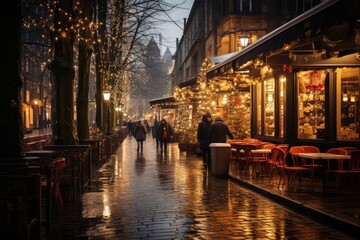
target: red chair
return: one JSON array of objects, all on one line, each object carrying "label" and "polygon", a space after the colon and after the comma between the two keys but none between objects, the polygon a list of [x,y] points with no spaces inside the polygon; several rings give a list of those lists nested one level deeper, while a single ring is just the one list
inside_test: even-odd
[{"label": "red chair", "polygon": [[[342,159],[331,159],[327,159],[327,168],[325,171],[325,190],[326,188],[326,183],[327,185],[329,175],[333,175],[335,177],[336,189],[338,192],[340,189],[340,182],[342,178],[351,177],[350,169],[351,169],[350,165],[350,161]],[[345,149],[339,148],[332,148],[327,150],[327,153],[329,153],[341,155],[347,155],[347,151]]]},{"label": "red chair", "polygon": [[284,179],[284,184],[285,182],[285,177],[287,174],[288,178],[288,187],[292,186],[296,187],[295,185],[295,181],[298,180],[299,182],[299,186],[301,187],[303,173],[307,173],[310,178],[312,187],[313,188],[314,177],[313,170],[312,168],[308,168],[306,167],[300,166],[296,158],[292,158],[292,164],[291,166],[287,164],[286,159],[286,153],[280,148],[275,147],[273,150],[277,156],[279,162],[282,166],[282,174],[279,181],[278,186],[279,188],[281,180]]},{"label": "red chair", "polygon": [[245,171],[246,175],[249,175],[250,165],[252,165],[253,167],[254,160],[253,156],[251,152],[251,150],[259,149],[257,145],[251,144],[246,144],[244,145],[243,145],[244,157],[246,158],[242,159],[241,160],[241,161],[245,161]]},{"label": "red chair", "polygon": [[319,153],[320,151],[316,146],[312,146],[305,145],[301,146],[304,150],[305,153]]},{"label": "red chair", "polygon": [[278,147],[285,151],[286,154],[289,150],[289,144],[280,144],[276,146]]},{"label": "red chair", "polygon": [[347,151],[347,153],[349,156],[351,152],[355,150],[360,150],[355,147],[338,147],[341,148]]},{"label": "red chair", "polygon": [[[313,159],[303,159],[302,162],[302,166],[307,167],[309,167],[314,169],[318,169],[322,167],[322,165],[318,162],[317,162]],[[318,153],[321,151],[315,146],[311,146],[303,145],[305,146],[300,146],[304,149],[304,153]],[[310,161],[310,162],[307,161],[311,160]]]},{"label": "red chair", "polygon": [[352,179],[354,183],[359,183],[360,181],[360,150],[352,150],[349,155],[351,156],[351,172],[350,172]]},{"label": "red chair", "polygon": [[[50,166],[52,167],[51,178],[50,184],[51,184],[50,188],[51,192],[54,197],[56,203],[56,207],[59,214],[62,214],[63,206],[63,200],[60,188],[60,178],[63,172],[64,172],[65,162],[65,158],[63,157],[59,157],[55,160],[51,161]],[[46,178],[43,178],[42,182],[41,184],[43,189],[47,189],[49,186],[48,187],[48,182]]]}]

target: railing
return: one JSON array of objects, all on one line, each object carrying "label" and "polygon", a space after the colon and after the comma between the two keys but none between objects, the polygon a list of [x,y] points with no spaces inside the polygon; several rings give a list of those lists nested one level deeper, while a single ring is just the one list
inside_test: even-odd
[{"label": "railing", "polygon": [[61,178],[60,184],[66,185],[70,185],[72,189],[72,195],[73,201],[77,201],[81,193],[85,190],[87,186],[91,184],[91,145],[48,145],[43,148],[46,150],[54,150],[56,155],[65,157],[65,168],[64,175],[68,177]]}]

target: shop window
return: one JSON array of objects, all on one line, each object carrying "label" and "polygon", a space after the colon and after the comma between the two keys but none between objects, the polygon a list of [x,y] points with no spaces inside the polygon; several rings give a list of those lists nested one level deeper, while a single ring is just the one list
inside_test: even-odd
[{"label": "shop window", "polygon": [[271,78],[264,81],[264,107],[265,105],[264,114],[264,135],[269,136],[275,136],[275,111],[274,106],[275,108],[274,100],[274,96],[275,90],[274,92],[275,86],[275,82],[274,78]]},{"label": "shop window", "polygon": [[279,137],[284,137],[284,117],[285,103],[286,85],[286,77],[284,76],[280,76],[279,81],[279,91],[278,100],[279,118],[279,122],[278,126],[279,130]]},{"label": "shop window", "polygon": [[360,81],[360,77],[359,68],[343,68],[336,70],[337,86],[337,107],[336,109],[340,110],[336,113],[337,115],[337,140],[359,140],[359,132],[360,110],[360,101],[359,97]]},{"label": "shop window", "polygon": [[325,139],[325,86],[326,70],[311,70],[309,71],[300,71],[297,73],[298,93],[298,138],[303,139]]},{"label": "shop window", "polygon": [[262,135],[262,92],[261,83],[257,83],[256,86],[256,134]]},{"label": "shop window", "polygon": [[230,38],[227,34],[226,36],[222,37],[221,42],[221,52],[222,56],[224,54],[226,54],[230,52]]}]

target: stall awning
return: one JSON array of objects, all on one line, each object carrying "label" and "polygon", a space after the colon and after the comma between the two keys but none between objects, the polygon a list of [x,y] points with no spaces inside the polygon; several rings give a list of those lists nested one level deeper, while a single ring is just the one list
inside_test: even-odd
[{"label": "stall awning", "polygon": [[207,71],[207,78],[211,78],[226,72],[230,69],[236,69],[250,61],[252,61],[258,58],[270,55],[275,51],[283,49],[288,45],[308,39],[318,35],[325,29],[330,26],[348,20],[353,21],[360,18],[359,13],[359,2],[355,0],[327,0],[295,18],[271,32],[264,36],[254,43],[248,46],[231,57],[213,67]]},{"label": "stall awning", "polygon": [[173,96],[166,96],[168,97],[159,98],[150,100],[149,102],[150,106],[161,104],[165,104],[168,103],[173,105],[175,102],[175,100]]},{"label": "stall awning", "polygon": [[192,86],[196,84],[197,80],[196,76],[195,78],[193,78],[189,80],[182,82],[178,84],[179,88],[187,87],[188,86]]}]

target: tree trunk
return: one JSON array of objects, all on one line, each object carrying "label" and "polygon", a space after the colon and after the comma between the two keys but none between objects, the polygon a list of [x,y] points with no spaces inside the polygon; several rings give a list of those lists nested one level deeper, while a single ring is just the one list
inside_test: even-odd
[{"label": "tree trunk", "polygon": [[73,58],[74,56],[73,48],[74,40],[73,32],[65,30],[71,26],[66,16],[62,12],[73,13],[72,7],[73,5],[73,0],[64,0],[59,2],[59,6],[55,8],[54,21],[56,29],[63,29],[57,40],[55,42],[54,58],[51,66],[51,70],[53,74],[54,86],[53,103],[52,107],[53,111],[52,113],[54,126],[53,127],[53,137],[54,143],[58,145],[71,144],[77,144],[78,140],[75,133],[74,120],[74,97],[73,93],[74,87],[74,77],[75,75]]},{"label": "tree trunk", "polygon": [[[90,59],[91,61],[92,49],[89,41],[81,41],[79,44],[79,77],[78,84],[77,107],[77,132],[79,140],[89,139],[89,118],[88,113],[89,109],[88,105],[89,87]],[[90,1],[83,1],[81,7],[83,13],[83,17],[88,19],[88,21],[91,21],[91,5]],[[86,28],[83,33],[83,39],[90,39],[91,35],[90,29]]]},{"label": "tree trunk", "polygon": [[[107,52],[106,45],[100,46],[101,42],[96,42],[95,46],[96,58],[95,56],[96,67],[95,65],[96,71],[96,91],[95,95],[96,107],[96,123],[98,127],[100,127],[103,132],[105,131],[106,120],[104,120],[104,115],[105,117],[104,111],[107,109],[104,107],[104,103],[102,95],[103,85],[103,76],[102,71],[104,67],[104,63],[102,60],[103,52]],[[106,22],[107,14],[107,0],[99,0],[96,7],[97,11],[94,15],[97,19],[95,19],[99,22]],[[96,38],[106,39],[106,24],[104,24],[99,27]]]},{"label": "tree trunk", "polygon": [[15,1],[10,1],[7,8],[10,13],[7,20],[1,22],[1,28],[5,34],[3,34],[3,45],[2,56],[5,61],[1,66],[1,80],[2,84],[0,98],[0,129],[3,139],[0,145],[0,158],[20,157],[24,156],[22,143],[23,137],[23,127],[21,115],[22,107],[20,96],[22,84],[20,75],[21,67],[21,1],[17,0]]}]

